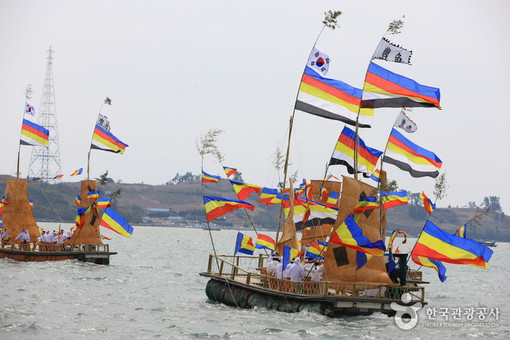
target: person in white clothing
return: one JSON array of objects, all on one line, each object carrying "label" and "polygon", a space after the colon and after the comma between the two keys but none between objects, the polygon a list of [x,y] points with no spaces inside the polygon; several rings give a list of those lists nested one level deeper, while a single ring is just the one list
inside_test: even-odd
[{"label": "person in white clothing", "polygon": [[295,258],[289,270],[290,277],[292,281],[298,282],[302,281],[305,275],[304,269],[303,266],[299,260],[299,258]]},{"label": "person in white clothing", "polygon": [[267,269],[267,275],[271,276],[275,276],[276,268],[277,266],[280,262],[280,258],[278,257],[273,257],[271,261],[268,262]]}]

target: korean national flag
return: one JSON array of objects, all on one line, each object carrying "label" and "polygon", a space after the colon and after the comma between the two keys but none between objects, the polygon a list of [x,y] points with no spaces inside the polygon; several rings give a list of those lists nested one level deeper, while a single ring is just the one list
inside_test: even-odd
[{"label": "korean national flag", "polygon": [[329,68],[330,58],[325,54],[321,52],[316,48],[315,47],[310,55],[307,65],[308,66],[312,68],[324,77],[327,73]]},{"label": "korean national flag", "polygon": [[31,105],[28,103],[26,103],[25,109],[25,113],[28,114],[32,115],[33,117],[35,114],[35,108]]}]

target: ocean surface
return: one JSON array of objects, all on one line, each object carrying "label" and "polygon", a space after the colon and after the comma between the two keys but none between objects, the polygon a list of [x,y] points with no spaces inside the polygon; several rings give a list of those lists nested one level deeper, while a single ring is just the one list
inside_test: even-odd
[{"label": "ocean surface", "polygon": [[[349,317],[333,319],[311,312],[291,314],[263,309],[243,310],[208,301],[204,289],[208,279],[200,277],[198,273],[207,269],[208,256],[212,251],[208,230],[159,227],[136,227],[130,239],[106,231],[105,235],[114,239],[109,242],[112,251],[117,251],[109,267],[73,261],[28,263],[0,259],[0,339],[248,339],[344,338],[365,339],[461,339],[510,338],[510,243],[498,243],[487,270],[469,266],[446,264],[448,279],[442,284],[433,269],[423,268],[424,280],[431,282],[426,288],[426,300],[430,304],[418,311],[418,323],[412,330],[403,330],[396,326],[395,318],[379,314],[366,317]],[[217,254],[232,254],[236,235],[235,231],[212,231]],[[414,240],[404,246],[412,247]]]}]

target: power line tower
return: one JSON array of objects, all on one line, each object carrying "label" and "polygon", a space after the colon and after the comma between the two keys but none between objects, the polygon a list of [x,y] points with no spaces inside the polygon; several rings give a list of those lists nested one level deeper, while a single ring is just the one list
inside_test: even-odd
[{"label": "power line tower", "polygon": [[60,152],[55,97],[55,91],[53,77],[53,52],[51,45],[48,52],[46,73],[43,88],[42,96],[38,114],[38,123],[49,130],[49,142],[47,146],[37,146],[33,147],[29,166],[28,177],[43,177],[45,181],[56,182],[61,182],[61,179],[53,179],[61,174]]}]

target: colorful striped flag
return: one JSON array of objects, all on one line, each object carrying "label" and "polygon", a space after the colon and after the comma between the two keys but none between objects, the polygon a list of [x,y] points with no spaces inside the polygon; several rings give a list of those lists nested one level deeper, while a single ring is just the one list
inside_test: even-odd
[{"label": "colorful striped flag", "polygon": [[385,249],[384,241],[380,239],[372,243],[368,238],[364,236],[361,228],[357,224],[353,214],[350,214],[331,236],[330,241],[331,242],[376,256],[383,256]]},{"label": "colorful striped flag", "polygon": [[305,254],[305,257],[313,258],[314,259],[318,259],[322,258],[323,254],[324,254],[322,250],[319,245],[314,242],[310,242],[310,243]]},{"label": "colorful striped flag", "polygon": [[442,162],[434,153],[415,144],[405,137],[394,128],[393,128],[388,141],[386,151],[383,157],[383,162],[395,165],[402,170],[410,173],[412,177],[420,177],[429,176],[435,178],[440,174],[438,170],[442,167]]},{"label": "colorful striped flag", "polygon": [[106,240],[110,240],[112,239],[106,236],[102,235],[101,234],[101,239]]},{"label": "colorful striped flag", "polygon": [[239,232],[238,232],[236,240],[235,250],[234,254],[235,256],[238,252],[250,255],[253,255],[255,248],[253,244],[252,238]]},{"label": "colorful striped flag", "polygon": [[328,192],[326,188],[322,186],[320,189],[320,198],[322,201],[326,201],[328,197]]},{"label": "colorful striped flag", "polygon": [[377,197],[366,197],[364,198],[360,197],[360,199],[353,211],[354,214],[358,214],[362,213],[367,210],[379,209],[379,206],[377,201]]},{"label": "colorful striped flag", "polygon": [[79,194],[75,199],[75,204],[76,206],[80,206],[81,202],[81,198]]},{"label": "colorful striped flag", "polygon": [[204,171],[202,171],[202,175],[201,179],[202,183],[217,183],[220,179],[221,178],[220,176],[216,176],[212,175],[209,174]]},{"label": "colorful striped flag", "polygon": [[204,206],[208,223],[209,222],[236,209],[243,208],[251,210],[254,210],[254,206],[246,202],[238,200],[220,197],[208,196],[204,196]]},{"label": "colorful striped flag", "polygon": [[446,272],[446,268],[441,261],[436,260],[429,258],[421,256],[418,256],[412,253],[411,254],[412,261],[419,265],[427,267],[434,268],[438,274],[438,276],[441,282],[443,282],[447,279]]},{"label": "colorful striped flag", "polygon": [[81,175],[83,171],[83,168],[80,168],[76,170],[69,176],[74,176]]},{"label": "colorful striped flag", "polygon": [[92,149],[96,149],[106,151],[123,154],[125,150],[128,145],[121,141],[110,132],[98,125],[96,125],[94,131],[91,146]]},{"label": "colorful striped flag", "polygon": [[459,228],[453,235],[464,238],[468,237],[467,236],[467,224],[462,225],[464,226],[459,227]]},{"label": "colorful striped flag", "polygon": [[59,175],[57,175],[52,178],[53,179],[59,179],[63,177],[65,175],[61,174]]},{"label": "colorful striped flag", "polygon": [[102,209],[104,209],[112,206],[112,198],[98,198],[97,203],[97,208]]},{"label": "colorful striped flag", "polygon": [[260,194],[262,187],[245,183],[238,182],[231,180],[230,181],[234,190],[238,196],[239,200],[243,200],[247,198],[251,193],[255,192],[259,194]]},{"label": "colorful striped flag", "polygon": [[440,92],[439,88],[429,87],[418,83],[411,79],[392,72],[372,62],[371,61],[365,79],[361,104],[362,108],[376,108],[393,107],[397,108],[408,107],[435,107],[440,108]]},{"label": "colorful striped flag", "polygon": [[325,207],[328,208],[338,208],[339,197],[339,193],[337,192],[331,191],[329,194]]},{"label": "colorful striped flag", "polygon": [[260,249],[267,249],[273,251],[275,250],[275,240],[269,236],[268,235],[260,234],[260,232],[257,236],[256,245],[255,243],[255,248]]},{"label": "colorful striped flag", "polygon": [[484,245],[473,240],[452,235],[445,232],[428,220],[419,237],[414,248],[411,253],[415,256],[420,256],[439,261],[456,264],[462,264],[471,265],[482,268],[486,268],[493,253],[491,249]]},{"label": "colorful striped flag", "polygon": [[356,270],[358,270],[364,266],[373,256],[373,255],[361,251],[357,251],[356,254],[356,260],[357,266]]},{"label": "colorful striped flag", "polygon": [[223,168],[227,177],[228,178],[233,175],[237,173],[237,169],[235,168],[227,167],[223,166]]},{"label": "colorful striped flag", "polygon": [[[338,139],[329,164],[334,165],[338,164],[346,166],[349,174],[354,174],[354,164],[355,132],[348,127],[345,126]],[[367,179],[371,174],[376,165],[378,160],[382,153],[381,151],[368,147],[361,138],[358,138],[358,158],[357,156],[358,167],[357,171],[363,174]]]},{"label": "colorful striped flag", "polygon": [[382,191],[380,192],[381,198],[381,202],[384,209],[388,209],[395,206],[408,204],[408,198],[407,191],[397,192],[386,192]]},{"label": "colorful striped flag", "polygon": [[34,201],[33,200],[29,200],[29,204],[30,208],[33,208],[34,206]]},{"label": "colorful striped flag", "polygon": [[405,231],[398,229],[396,229],[392,231],[392,233],[389,238],[388,244],[388,248],[390,251],[391,252],[392,247],[393,249],[393,244],[395,239],[398,235],[400,233],[404,236],[404,240],[402,241],[402,245],[403,244],[407,243],[407,234]]},{"label": "colorful striped flag", "polygon": [[370,179],[371,179],[378,183],[380,182],[380,171],[381,170],[377,169],[370,175]]},{"label": "colorful striped flag", "polygon": [[286,245],[284,245],[283,249],[282,264],[283,270],[286,268],[289,263],[297,257],[301,255],[301,252],[298,250]]},{"label": "colorful striped flag", "polygon": [[356,125],[357,118],[360,127],[370,127],[373,120],[373,109],[366,109],[360,110],[362,90],[351,86],[341,81],[322,77],[310,67],[306,67],[302,79],[300,86],[297,100],[295,105],[295,109],[325,118],[334,120],[338,120],[351,125]]},{"label": "colorful striped flag", "polygon": [[279,190],[270,188],[264,187],[261,190],[259,200],[258,202],[259,204],[266,203],[266,205],[270,205],[272,200],[275,198],[278,193],[278,191]]},{"label": "colorful striped flag", "polygon": [[129,225],[129,223],[111,208],[107,208],[104,212],[99,225],[105,227],[114,231],[125,237],[131,237],[133,231],[133,227]]},{"label": "colorful striped flag", "polygon": [[20,144],[25,145],[39,146],[40,145],[44,146],[48,145],[49,141],[49,130],[42,126],[32,122],[26,119],[23,119],[21,134],[20,140]]},{"label": "colorful striped flag", "polygon": [[87,197],[88,199],[97,200],[99,196],[99,191],[89,191]]},{"label": "colorful striped flag", "polygon": [[428,214],[431,214],[434,210],[436,206],[431,201],[426,195],[423,191],[420,193],[420,197],[422,201],[424,207]]},{"label": "colorful striped flag", "polygon": [[304,208],[310,212],[306,215],[306,219],[303,219],[303,221],[306,221],[305,225],[316,225],[329,224],[334,225],[338,215],[338,206],[330,207],[326,207],[326,205],[319,202],[309,200],[305,202],[307,203]]}]

